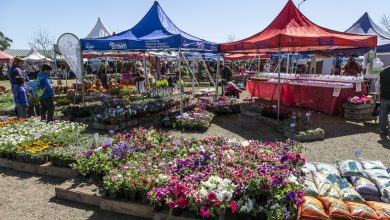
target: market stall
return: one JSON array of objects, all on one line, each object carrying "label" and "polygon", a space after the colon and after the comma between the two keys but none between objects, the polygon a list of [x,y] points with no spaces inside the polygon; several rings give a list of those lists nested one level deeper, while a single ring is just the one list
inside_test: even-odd
[{"label": "market stall", "polygon": [[[290,0],[280,13],[268,27],[261,32],[253,36],[240,41],[225,44],[221,44],[220,49],[223,52],[252,53],[260,53],[264,52],[277,53],[290,53],[297,52],[314,53],[318,51],[323,51],[347,49],[375,48],[377,41],[376,36],[366,36],[343,33],[320,27],[312,22],[303,15],[291,0]],[[278,113],[280,109],[282,87],[280,76],[277,80]],[[281,72],[280,68],[282,59],[280,59],[278,67],[279,77]],[[330,95],[325,93],[322,96]],[[294,94],[288,94],[292,96]]]},{"label": "market stall", "polygon": [[1,51],[0,52],[0,61],[11,61],[13,57]]},{"label": "market stall", "polygon": [[[309,74],[305,75],[299,74],[281,74],[281,89],[280,100],[284,105],[294,107],[296,106],[305,107],[332,115],[337,115],[342,113],[342,103],[346,101],[348,97],[355,96],[360,96],[366,94],[366,88],[362,78],[352,77],[346,77],[317,75]],[[262,78],[250,80],[247,83],[247,89],[251,97],[257,97],[274,101],[278,101],[277,91],[278,73],[263,73]]]}]

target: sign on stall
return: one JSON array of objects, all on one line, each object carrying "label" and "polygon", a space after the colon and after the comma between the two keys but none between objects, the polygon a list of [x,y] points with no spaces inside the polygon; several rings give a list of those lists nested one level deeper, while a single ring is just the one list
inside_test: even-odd
[{"label": "sign on stall", "polygon": [[361,92],[362,90],[362,82],[358,81],[356,84],[356,92]]},{"label": "sign on stall", "polygon": [[334,88],[333,95],[333,97],[339,97],[341,89],[342,88]]}]

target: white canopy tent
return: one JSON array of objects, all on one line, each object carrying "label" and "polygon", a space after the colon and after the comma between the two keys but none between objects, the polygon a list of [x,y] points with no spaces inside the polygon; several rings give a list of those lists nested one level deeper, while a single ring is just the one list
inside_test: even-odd
[{"label": "white canopy tent", "polygon": [[88,39],[99,38],[104,37],[111,36],[111,34],[101,20],[99,16],[97,22],[94,27],[91,31],[87,36],[86,38]]},{"label": "white canopy tent", "polygon": [[51,59],[50,59],[39,53],[34,49],[32,48],[28,55],[24,58],[25,61],[30,62],[51,62]]}]

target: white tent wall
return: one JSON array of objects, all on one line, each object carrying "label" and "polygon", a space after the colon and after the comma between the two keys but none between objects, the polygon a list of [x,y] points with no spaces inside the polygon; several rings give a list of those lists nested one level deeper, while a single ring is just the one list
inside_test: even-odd
[{"label": "white tent wall", "polygon": [[382,61],[384,65],[384,67],[390,66],[390,53],[378,53],[377,56]]}]

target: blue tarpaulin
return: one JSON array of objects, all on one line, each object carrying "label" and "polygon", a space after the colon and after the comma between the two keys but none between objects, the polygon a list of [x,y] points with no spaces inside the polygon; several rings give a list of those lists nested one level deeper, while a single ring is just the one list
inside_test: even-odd
[{"label": "blue tarpaulin", "polygon": [[365,35],[376,35],[378,40],[377,47],[377,52],[379,53],[390,52],[390,34],[381,29],[378,25],[376,25],[370,17],[367,12],[359,19],[359,20],[346,31],[346,33]]},{"label": "blue tarpaulin", "polygon": [[206,41],[188,34],[177,28],[165,13],[157,1],[156,1],[152,7],[139,23],[130,29],[112,36],[94,39],[81,39],[82,50],[104,51],[105,50],[138,50],[142,51],[161,50],[179,50],[177,49],[196,51],[218,51],[218,44]]}]

